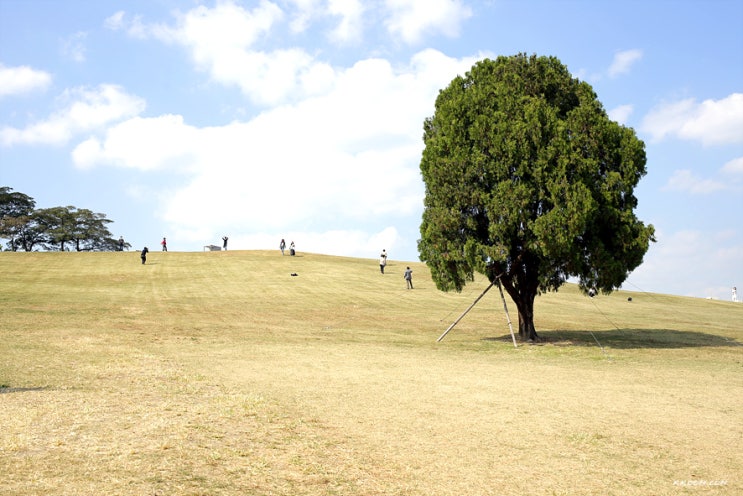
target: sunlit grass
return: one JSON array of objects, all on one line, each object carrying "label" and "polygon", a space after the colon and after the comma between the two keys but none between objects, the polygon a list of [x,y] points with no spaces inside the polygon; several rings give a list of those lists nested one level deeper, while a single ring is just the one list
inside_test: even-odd
[{"label": "sunlit grass", "polygon": [[[736,494],[742,490],[743,304],[624,291],[589,299],[570,286],[538,298],[536,326],[546,343],[513,347],[498,291],[491,291],[439,344],[435,341],[487,286],[481,279],[458,295],[437,292],[424,265],[392,260],[382,276],[375,261],[308,254],[282,257],[279,252],[232,252],[152,253],[143,267],[137,253],[0,253],[0,416],[0,485],[10,494],[254,494],[258,495],[599,494],[673,494],[700,489],[682,482],[705,483],[704,494]],[[402,273],[406,265],[413,267],[416,290],[406,291]],[[517,322],[514,306],[508,301],[512,321]]]}]

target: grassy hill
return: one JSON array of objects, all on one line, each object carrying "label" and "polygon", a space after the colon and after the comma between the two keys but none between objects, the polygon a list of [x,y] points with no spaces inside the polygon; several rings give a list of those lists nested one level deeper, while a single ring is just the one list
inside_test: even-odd
[{"label": "grassy hill", "polygon": [[[7,494],[226,495],[582,495],[740,494],[743,490],[743,304],[625,291],[589,299],[572,286],[537,298],[535,324],[546,343],[513,347],[498,290],[492,290],[439,344],[436,340],[488,285],[480,279],[458,294],[437,291],[424,264],[391,260],[383,276],[374,260],[303,254],[282,257],[278,251],[233,251],[200,253],[152,252],[143,266],[137,253],[0,253],[0,485]],[[407,290],[402,275],[407,264],[412,267],[415,290]],[[515,306],[507,299],[513,323],[517,322]]]}]

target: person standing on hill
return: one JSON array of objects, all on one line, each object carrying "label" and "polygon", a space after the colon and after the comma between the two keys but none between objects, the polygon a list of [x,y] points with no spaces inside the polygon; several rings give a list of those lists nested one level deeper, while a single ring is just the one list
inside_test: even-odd
[{"label": "person standing on hill", "polygon": [[142,264],[145,264],[146,260],[146,256],[148,252],[149,251],[147,247],[144,247],[144,248],[141,253],[141,258]]},{"label": "person standing on hill", "polygon": [[295,256],[296,253],[295,248],[295,243],[292,241],[290,244],[290,254],[291,256]]},{"label": "person standing on hill", "polygon": [[223,248],[226,252],[227,250],[228,238],[227,236],[223,236],[222,241],[223,239]]},{"label": "person standing on hill", "polygon": [[284,251],[286,247],[286,244],[284,239],[281,239],[281,241],[279,247],[283,257],[284,254]]},{"label": "person standing on hill", "polygon": [[162,247],[162,251],[167,252],[167,242],[165,237],[164,237],[161,243]]},{"label": "person standing on hill", "polygon": [[381,274],[384,274],[384,270],[387,263],[387,254],[385,249],[383,249],[381,254],[380,255],[379,263],[380,267]]},{"label": "person standing on hill", "polygon": [[120,236],[119,240],[118,241],[119,247],[119,251],[123,251],[124,250],[124,246],[125,242],[123,236]]},{"label": "person standing on hill", "polygon": [[408,265],[404,273],[404,279],[406,280],[407,284],[407,289],[413,289],[412,278],[412,271]]}]

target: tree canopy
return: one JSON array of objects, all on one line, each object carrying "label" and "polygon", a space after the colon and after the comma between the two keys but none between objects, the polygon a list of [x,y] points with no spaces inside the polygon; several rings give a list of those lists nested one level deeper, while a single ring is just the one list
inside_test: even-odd
[{"label": "tree canopy", "polygon": [[584,293],[593,288],[607,294],[621,285],[633,269],[640,265],[654,235],[653,225],[644,225],[633,212],[638,203],[633,190],[646,172],[645,146],[632,129],[611,121],[590,85],[573,77],[556,57],[518,55],[477,62],[465,76],[457,76],[437,97],[434,115],[424,121],[424,149],[420,166],[426,189],[418,252],[428,265],[439,290],[461,290],[477,271],[487,276],[491,282],[500,282],[517,305],[519,317],[519,333],[522,339],[540,339],[533,324],[533,301],[540,292],[555,291],[571,277],[577,278]]},{"label": "tree canopy", "polygon": [[10,250],[15,251],[19,250],[30,251],[37,247],[53,251],[64,251],[68,249],[79,251],[113,251],[118,249],[119,243],[112,236],[107,226],[111,221],[103,214],[86,209],[79,209],[73,206],[36,209],[34,199],[22,193],[14,192],[10,187],[0,187],[0,237],[9,239],[7,245]]}]

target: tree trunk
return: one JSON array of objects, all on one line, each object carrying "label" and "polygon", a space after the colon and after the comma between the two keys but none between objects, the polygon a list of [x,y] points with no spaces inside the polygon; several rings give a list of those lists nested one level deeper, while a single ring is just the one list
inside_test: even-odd
[{"label": "tree trunk", "polygon": [[533,299],[531,304],[527,304],[528,309],[521,310],[521,306],[517,305],[519,318],[519,336],[522,341],[539,341],[540,337],[536,332],[533,321]]},{"label": "tree trunk", "polygon": [[536,289],[532,290],[521,288],[518,289],[513,286],[512,281],[506,278],[502,278],[501,280],[505,289],[514,302],[518,310],[519,324],[519,336],[520,340],[533,342],[542,340],[537,333],[533,322],[534,316],[534,301],[537,293]]}]

